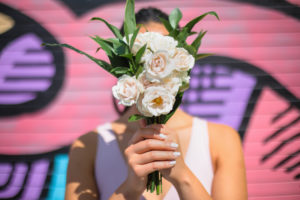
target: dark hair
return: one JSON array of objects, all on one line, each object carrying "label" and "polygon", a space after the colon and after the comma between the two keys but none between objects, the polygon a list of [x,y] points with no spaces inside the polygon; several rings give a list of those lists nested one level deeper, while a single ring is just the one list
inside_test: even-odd
[{"label": "dark hair", "polygon": [[[136,24],[146,24],[150,22],[154,22],[163,23],[160,21],[160,17],[161,18],[168,20],[168,15],[162,11],[156,8],[152,7],[147,7],[149,8],[143,8],[138,11],[135,15],[136,20]],[[123,23],[120,29],[122,35],[124,35],[124,23]]]}]

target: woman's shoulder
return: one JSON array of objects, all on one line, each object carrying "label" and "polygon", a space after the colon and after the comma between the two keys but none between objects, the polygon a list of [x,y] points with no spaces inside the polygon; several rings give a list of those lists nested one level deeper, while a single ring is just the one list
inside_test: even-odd
[{"label": "woman's shoulder", "polygon": [[213,164],[217,165],[221,162],[226,162],[231,158],[242,158],[243,156],[242,145],[240,136],[238,132],[233,128],[227,125],[208,121],[207,124],[210,142],[210,149],[212,156],[213,159],[215,163]]},{"label": "woman's shoulder", "polygon": [[225,124],[208,121],[207,122],[208,130],[211,138],[216,142],[227,141],[233,141],[240,140],[240,137],[238,132],[233,128],[232,127]]},{"label": "woman's shoulder", "polygon": [[95,130],[88,132],[80,136],[76,139],[73,142],[70,148],[69,155],[70,159],[81,160],[88,160],[93,161],[94,159],[96,154],[98,133]]}]

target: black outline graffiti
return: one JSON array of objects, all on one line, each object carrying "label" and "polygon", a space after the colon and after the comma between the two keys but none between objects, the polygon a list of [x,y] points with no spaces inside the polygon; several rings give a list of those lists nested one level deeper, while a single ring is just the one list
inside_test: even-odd
[{"label": "black outline graffiti", "polygon": [[[54,63],[56,67],[55,75],[52,81],[52,85],[48,89],[47,91],[37,93],[37,97],[33,100],[28,102],[16,105],[0,105],[0,117],[4,117],[13,116],[25,113],[35,112],[45,107],[57,97],[57,95],[61,89],[63,85],[65,73],[65,62],[64,53],[60,47],[56,48],[50,48],[46,47],[47,50],[53,54],[54,59]],[[32,19],[18,11],[4,4],[0,3],[0,12],[4,13],[13,18],[15,22],[15,26],[11,29],[1,35],[1,41],[0,52],[8,43],[21,36],[27,33],[33,33],[39,36],[44,42],[53,43],[58,43],[54,37],[45,29],[39,24]]]}]

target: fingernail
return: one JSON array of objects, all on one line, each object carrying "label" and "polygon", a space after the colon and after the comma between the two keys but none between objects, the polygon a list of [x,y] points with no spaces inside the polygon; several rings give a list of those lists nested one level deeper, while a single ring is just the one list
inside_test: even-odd
[{"label": "fingernail", "polygon": [[182,154],[179,152],[175,152],[172,154],[176,157],[180,156]]},{"label": "fingernail", "polygon": [[171,165],[175,165],[176,163],[175,159],[174,161],[170,161],[169,164]]},{"label": "fingernail", "polygon": [[178,146],[178,144],[173,142],[173,143],[170,144],[171,147],[177,148]]},{"label": "fingernail", "polygon": [[163,139],[166,139],[168,137],[164,134],[160,133],[159,136],[160,137]]}]

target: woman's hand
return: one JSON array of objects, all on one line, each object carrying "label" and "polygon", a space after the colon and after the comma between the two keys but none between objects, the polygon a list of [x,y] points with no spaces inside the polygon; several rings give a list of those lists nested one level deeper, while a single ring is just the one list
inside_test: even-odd
[{"label": "woman's hand", "polygon": [[164,128],[163,129],[163,125],[154,124],[144,127],[139,128],[130,141],[128,146],[125,150],[125,155],[128,165],[128,176],[125,182],[128,187],[133,192],[137,195],[141,195],[146,188],[147,179],[147,175],[152,172],[159,170],[167,177],[172,177],[176,175],[175,171],[170,170],[175,166],[176,158],[180,156],[180,152],[178,150],[178,139],[172,135],[167,135],[171,132]]},{"label": "woman's hand", "polygon": [[165,140],[166,141],[174,142],[175,143],[179,145],[176,151],[177,151],[177,153],[176,164],[171,168],[160,170],[160,171],[165,179],[172,183],[174,185],[181,177],[186,175],[186,170],[187,172],[188,168],[185,163],[183,158],[181,149],[179,139],[177,132],[166,125],[151,125],[152,127],[161,133],[167,136]]}]

